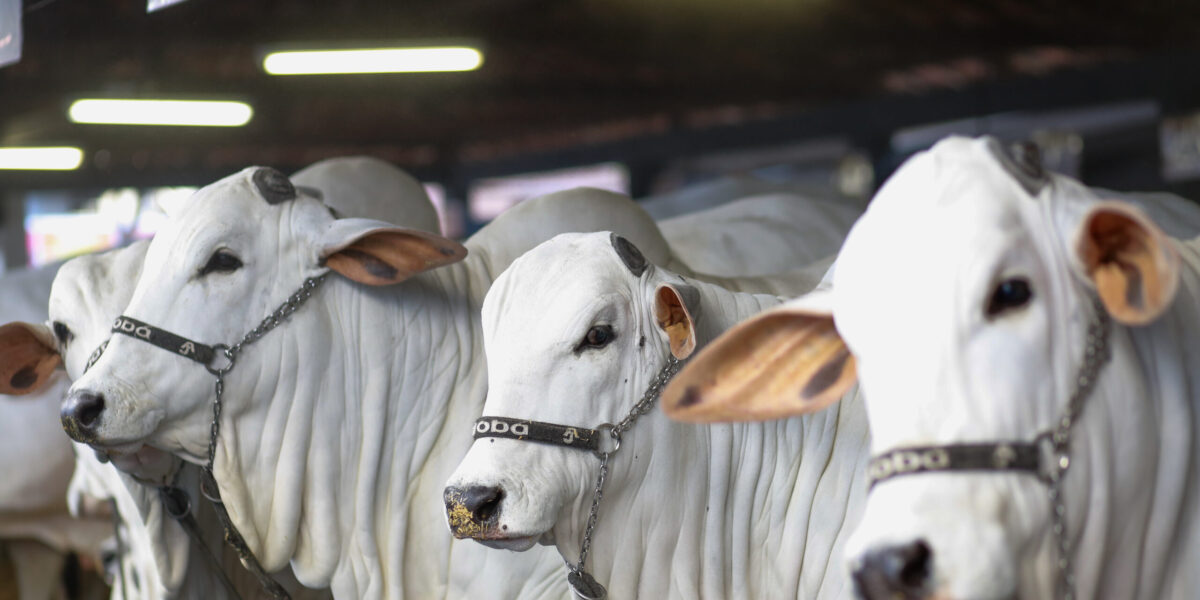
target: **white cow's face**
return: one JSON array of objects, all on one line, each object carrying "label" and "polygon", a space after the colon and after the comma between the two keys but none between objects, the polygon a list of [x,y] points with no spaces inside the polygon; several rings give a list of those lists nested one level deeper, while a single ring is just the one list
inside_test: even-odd
[{"label": "white cow's face", "polygon": [[68,375],[73,380],[81,376],[92,353],[110,336],[112,323],[128,303],[139,276],[149,241],[138,241],[127,247],[99,254],[81,256],[64,263],[57,274],[50,293],[48,326],[55,339]]},{"label": "white cow's face", "polygon": [[[482,414],[589,428],[623,419],[671,354],[671,337],[657,322],[656,302],[670,304],[683,316],[678,290],[687,288],[676,278],[671,286],[629,243],[607,233],[561,234],[524,255],[497,279],[483,305],[484,340],[488,360],[489,392]],[[589,451],[510,439],[479,438],[448,482],[446,501],[451,530],[459,538],[471,537],[492,546],[525,550],[540,539],[551,544],[560,525],[577,526],[590,505],[600,461]],[[612,468],[605,490],[617,494],[630,468]],[[617,247],[623,247],[629,262],[623,261]]]},{"label": "white cow's face", "polygon": [[[981,165],[930,165],[932,172],[910,174],[879,194],[876,213],[862,219],[840,254],[832,292],[836,328],[857,360],[858,376],[866,399],[875,454],[899,447],[955,443],[1027,440],[1050,426],[1069,393],[1074,365],[1079,364],[1090,305],[1085,301],[1044,202],[1034,199],[996,162]],[[901,564],[900,581],[957,598],[1004,598],[1015,594],[1020,556],[1044,552],[1050,509],[1043,484],[1026,474],[955,474],[906,476],[882,482],[871,491],[862,521],[847,549],[853,570],[869,580],[872,568]],[[873,580],[858,583],[866,591],[882,592]]]},{"label": "white cow's face", "polygon": [[[138,241],[127,247],[99,254],[87,255],[70,260],[61,267],[51,288],[48,326],[56,342],[68,375],[73,380],[80,377],[93,353],[110,337],[112,323],[128,303],[140,273],[149,241]],[[164,484],[171,481],[180,461],[161,451],[145,445],[108,454],[113,464],[143,480]],[[100,466],[89,457],[81,456],[77,462],[76,477],[84,476],[83,472]]]},{"label": "white cow's face", "polygon": [[[422,270],[462,259],[466,249],[440,237],[363,219],[336,219],[318,199],[297,193],[285,176],[270,169],[251,167],[204,188],[179,210],[148,246],[141,276],[123,315],[205,345],[234,344],[301,286],[304,279],[332,270],[360,282],[375,285],[392,284]],[[99,447],[123,452],[148,443],[199,461],[207,452],[214,378],[201,364],[130,336],[114,334],[100,360],[75,382],[63,408],[64,424],[73,438]],[[225,410],[234,418],[247,408],[248,398],[227,397]],[[262,342],[248,352],[263,352]]]},{"label": "white cow's face", "polygon": [[[951,139],[904,165],[882,189],[852,231],[839,255],[831,292],[761,317],[734,332],[751,345],[794,344],[778,360],[802,365],[791,390],[822,386],[821,363],[854,362],[866,401],[874,454],[905,447],[978,442],[1027,441],[1052,428],[1067,402],[1084,353],[1086,330],[1094,312],[1090,297],[1098,288],[1105,308],[1118,322],[1144,323],[1161,313],[1173,295],[1177,259],[1166,238],[1130,207],[1097,202],[1085,188],[1065,178],[1045,175],[1009,159],[995,141]],[[993,598],[1054,596],[1054,554],[1048,488],[1028,473],[955,473],[903,475],[878,483],[869,495],[862,519],[846,550],[859,592],[871,598],[912,597]],[[675,381],[694,405],[711,411],[716,393],[685,371]],[[779,415],[803,413],[820,407],[781,396]],[[685,418],[689,410],[682,391],[668,390],[663,399]],[[701,356],[689,367],[699,373],[724,368]],[[712,348],[727,362],[735,354],[719,340]],[[792,332],[823,330],[819,345]]]}]

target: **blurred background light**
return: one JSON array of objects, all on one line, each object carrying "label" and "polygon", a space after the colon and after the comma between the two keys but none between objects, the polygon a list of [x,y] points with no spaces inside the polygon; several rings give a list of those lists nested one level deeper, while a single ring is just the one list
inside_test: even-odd
[{"label": "blurred background light", "polygon": [[0,169],[19,170],[73,170],[78,168],[82,162],[83,154],[81,149],[73,147],[0,147]]},{"label": "blurred background light", "polygon": [[164,100],[100,99],[79,99],[71,105],[68,112],[71,121],[78,123],[101,124],[190,126],[242,126],[252,118],[253,110],[248,104],[232,101]]},{"label": "blurred background light", "polygon": [[288,51],[270,53],[263,59],[263,70],[272,75],[362,74],[377,73],[441,72],[468,71],[476,69],[482,64],[483,56],[479,50],[469,47],[430,47],[426,48],[397,48]]}]

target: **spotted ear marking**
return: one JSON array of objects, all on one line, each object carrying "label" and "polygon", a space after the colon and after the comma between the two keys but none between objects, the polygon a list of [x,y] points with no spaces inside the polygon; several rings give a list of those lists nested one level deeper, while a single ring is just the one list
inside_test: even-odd
[{"label": "spotted ear marking", "polygon": [[55,370],[61,362],[61,358],[53,344],[52,334],[42,326],[18,322],[13,322],[0,327],[0,393],[11,395],[22,395],[40,391],[50,380]]},{"label": "spotted ear marking", "polygon": [[631,242],[625,238],[615,233],[611,233],[610,238],[613,247],[625,266],[633,273],[635,277],[640,277],[645,271],[648,265],[647,260],[638,248]]},{"label": "spotted ear marking", "polygon": [[297,197],[297,192],[289,178],[281,172],[275,169],[267,167],[261,167],[254,172],[252,179],[259,193],[268,204],[273,205],[292,200]]},{"label": "spotted ear marking", "polygon": [[724,333],[697,353],[672,380],[663,393],[661,403],[664,412],[673,419],[698,423],[769,420],[813,413],[838,401],[857,380],[855,359],[837,332],[831,315],[809,309],[784,307],[755,316]]}]

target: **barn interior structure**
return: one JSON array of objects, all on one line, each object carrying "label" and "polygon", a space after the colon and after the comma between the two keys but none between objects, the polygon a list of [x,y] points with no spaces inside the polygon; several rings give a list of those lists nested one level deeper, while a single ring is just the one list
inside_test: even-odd
[{"label": "barn interior structure", "polygon": [[[467,235],[515,198],[487,193],[506,178],[550,172],[617,188],[638,198],[731,173],[758,171],[778,177],[798,177],[866,196],[907,156],[950,132],[1035,140],[1052,166],[1099,186],[1191,192],[1200,172],[1197,130],[1200,6],[1185,2],[1021,1],[751,0],[733,3],[710,0],[438,0],[254,1],[189,0],[150,12],[139,0],[32,0],[20,4],[24,46],[19,61],[0,69],[0,144],[11,147],[70,146],[84,151],[79,167],[69,171],[3,170],[5,265],[29,263],[24,230],[31,221],[39,260],[48,223],[81,228],[72,236],[92,249],[148,232],[133,223],[130,201],[101,203],[119,212],[116,225],[46,216],[97,212],[97,199],[122,191],[204,185],[249,164],[269,165],[290,172],[328,156],[364,154],[383,158],[434,185],[456,232]],[[263,57],[279,50],[446,45],[478,47],[483,64],[467,72],[273,76],[263,69]],[[74,123],[67,109],[81,98],[229,100],[249,104],[254,115],[239,127],[136,126]]]}]

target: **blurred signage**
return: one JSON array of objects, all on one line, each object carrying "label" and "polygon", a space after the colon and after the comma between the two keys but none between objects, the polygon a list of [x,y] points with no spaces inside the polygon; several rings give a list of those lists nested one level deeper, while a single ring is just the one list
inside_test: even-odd
[{"label": "blurred signage", "polygon": [[524,200],[549,193],[576,187],[593,187],[624,194],[629,194],[629,173],[623,165],[616,163],[604,163],[596,165],[476,180],[469,189],[468,210],[470,217],[477,222],[487,222]]},{"label": "blurred signage", "polygon": [[153,12],[180,3],[186,0],[148,0],[147,9],[147,13]]},{"label": "blurred signage", "polygon": [[0,0],[0,66],[4,66],[18,62],[21,58],[22,44],[22,35],[21,22],[22,12],[20,0]]}]

